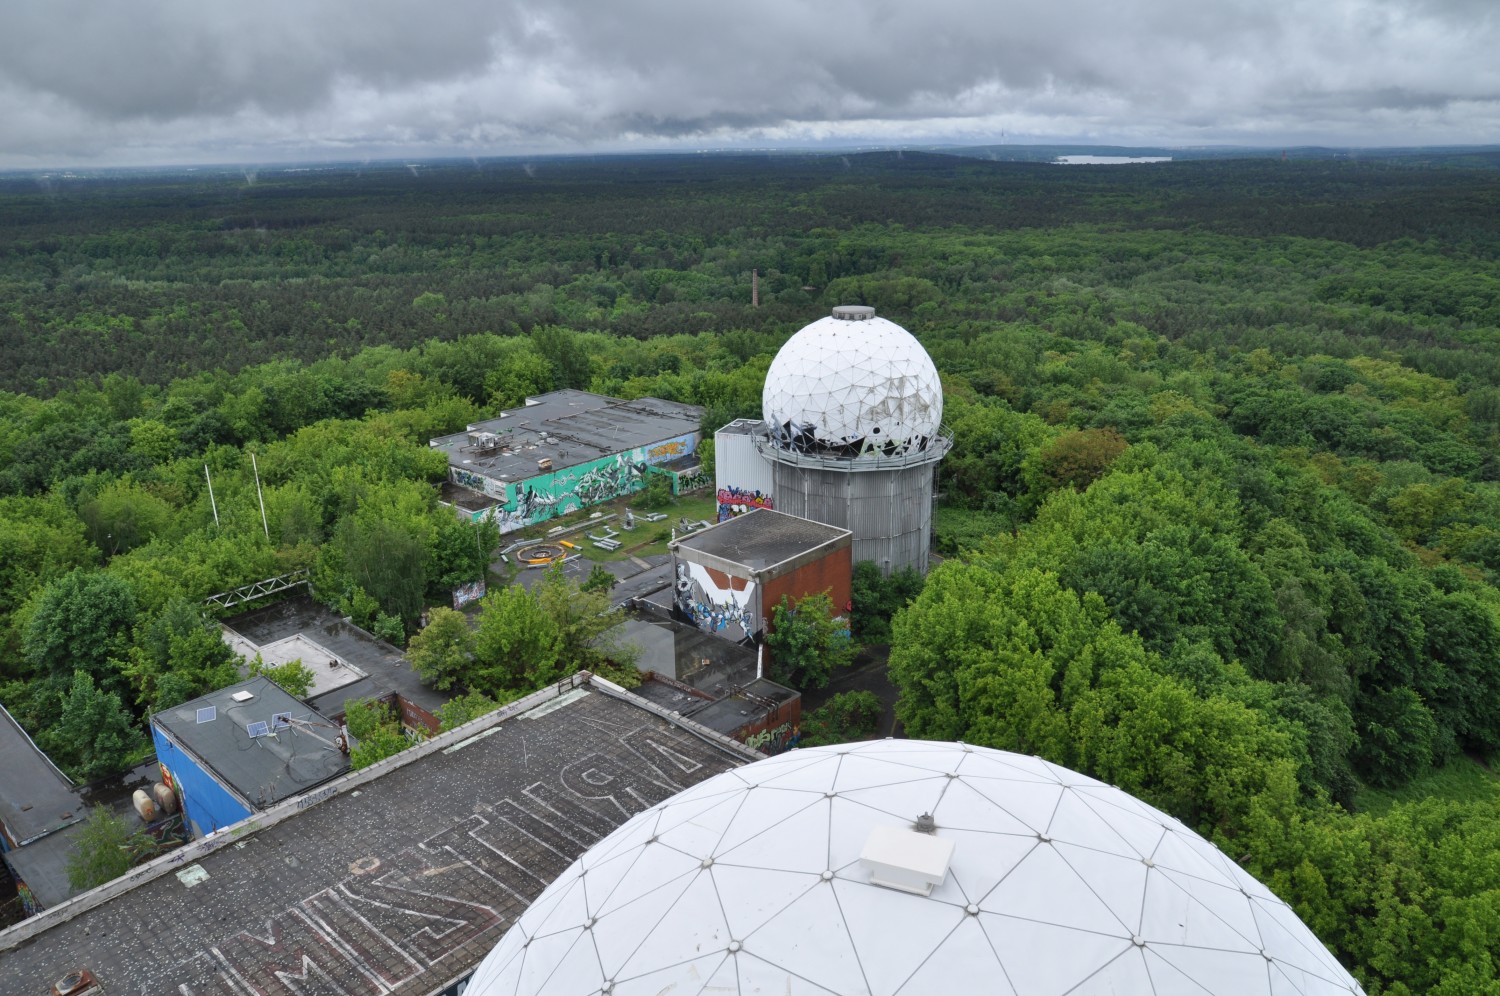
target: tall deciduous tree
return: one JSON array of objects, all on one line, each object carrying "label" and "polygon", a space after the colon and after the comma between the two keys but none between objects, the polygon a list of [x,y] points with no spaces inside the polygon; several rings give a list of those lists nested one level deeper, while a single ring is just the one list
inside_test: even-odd
[{"label": "tall deciduous tree", "polygon": [[25,660],[36,673],[58,676],[83,670],[105,690],[123,696],[127,694],[126,681],[117,661],[124,656],[137,611],[135,595],[128,583],[108,573],[78,569],[58,579],[42,590],[24,632],[22,648]]},{"label": "tall deciduous tree", "polygon": [[772,662],[772,674],[778,680],[800,689],[825,688],[834,671],[852,662],[854,651],[845,620],[837,620],[831,597],[825,592],[803,596],[793,605],[785,595],[774,608],[770,628],[765,640]]},{"label": "tall deciduous tree", "polygon": [[124,770],[143,744],[143,737],[118,695],[98,689],[88,672],[80,670],[75,673],[71,687],[63,702],[61,719],[46,739],[49,755],[69,769],[78,780],[86,782]]},{"label": "tall deciduous tree", "polygon": [[506,694],[498,700],[479,692],[472,692],[453,698],[438,708],[438,716],[443,732],[448,731],[494,711],[509,701],[521,696],[523,692],[518,691]]},{"label": "tall deciduous tree", "polygon": [[476,637],[467,617],[462,612],[440,606],[432,609],[427,626],[411,638],[405,656],[427,685],[439,690],[467,686],[475,668]]},{"label": "tall deciduous tree", "polygon": [[612,607],[609,590],[581,590],[579,584],[568,579],[558,564],[546,570],[541,584],[535,590],[539,605],[555,623],[561,638],[560,651],[565,673],[589,668],[608,659],[620,660],[623,652],[619,647],[601,645],[601,639],[623,619],[623,612]]},{"label": "tall deciduous tree", "polygon": [[90,540],[108,556],[134,549],[167,530],[174,512],[170,504],[127,478],[106,484],[93,498],[82,505],[78,513],[87,526]]},{"label": "tall deciduous tree", "polygon": [[422,611],[429,552],[423,538],[406,522],[393,518],[360,515],[347,518],[341,526],[338,535],[347,571],[358,586],[375,598],[381,609],[410,625],[415,623]]},{"label": "tall deciduous tree", "polygon": [[495,697],[510,689],[541,686],[563,675],[564,637],[558,622],[543,608],[537,596],[517,584],[490,593],[482,600],[475,643],[476,667],[466,684],[472,689]]},{"label": "tall deciduous tree", "polygon": [[248,663],[247,670],[251,676],[264,676],[293,697],[300,699],[306,698],[315,680],[314,672],[298,658],[276,665],[267,664],[258,652]]},{"label": "tall deciduous tree", "polygon": [[135,688],[138,701],[153,711],[165,709],[197,696],[238,681],[238,657],[222,638],[219,625],[198,605],[178,596],[169,602],[161,614],[143,625],[137,627],[135,643],[129,650],[126,671]]}]

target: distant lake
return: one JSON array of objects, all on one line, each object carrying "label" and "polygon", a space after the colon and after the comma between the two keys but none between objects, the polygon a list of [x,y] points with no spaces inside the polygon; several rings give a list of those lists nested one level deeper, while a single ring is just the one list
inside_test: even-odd
[{"label": "distant lake", "polygon": [[1112,156],[1078,155],[1058,156],[1054,164],[1071,165],[1103,165],[1167,162],[1171,161],[1173,157],[1134,157]]}]

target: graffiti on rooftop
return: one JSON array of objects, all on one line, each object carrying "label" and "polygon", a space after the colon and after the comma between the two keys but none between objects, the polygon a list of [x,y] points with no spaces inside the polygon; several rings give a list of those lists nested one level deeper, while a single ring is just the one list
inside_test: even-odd
[{"label": "graffiti on rooftop", "polygon": [[477,810],[446,830],[392,854],[370,854],[351,863],[343,880],[283,907],[276,903],[257,925],[223,938],[179,964],[170,992],[191,996],[289,996],[311,992],[377,996],[394,992],[428,993],[467,969],[497,940],[538,893],[580,853],[628,818],[718,771],[689,756],[691,750],[657,727],[641,727],[618,738],[631,761],[597,751],[564,767],[552,781],[539,781]]}]

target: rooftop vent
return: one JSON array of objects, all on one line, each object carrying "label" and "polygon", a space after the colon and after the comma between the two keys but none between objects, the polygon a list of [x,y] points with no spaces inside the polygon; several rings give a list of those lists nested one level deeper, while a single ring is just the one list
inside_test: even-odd
[{"label": "rooftop vent", "polygon": [[846,321],[865,321],[875,318],[876,312],[872,306],[852,305],[840,305],[833,308],[832,315],[835,319]]},{"label": "rooftop vent", "polygon": [[253,693],[246,690],[241,690],[231,694],[233,701],[241,703],[249,701],[255,697]]},{"label": "rooftop vent", "polygon": [[870,883],[926,897],[945,879],[954,849],[953,841],[899,827],[877,826],[872,830],[860,856],[870,872]]},{"label": "rooftop vent", "polygon": [[52,990],[53,996],[82,996],[86,993],[98,992],[96,979],[88,969],[79,969],[69,973],[54,983]]}]

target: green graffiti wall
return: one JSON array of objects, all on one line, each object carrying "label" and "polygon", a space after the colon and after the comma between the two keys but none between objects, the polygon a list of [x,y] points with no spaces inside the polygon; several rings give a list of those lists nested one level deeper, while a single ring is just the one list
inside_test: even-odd
[{"label": "green graffiti wall", "polygon": [[644,489],[649,468],[696,452],[699,434],[691,433],[668,440],[634,448],[622,453],[540,475],[520,482],[505,483],[503,504],[494,511],[502,534]]},{"label": "green graffiti wall", "polygon": [[671,474],[674,494],[679,495],[705,489],[713,483],[711,478],[701,465],[688,470],[677,472],[667,472]]}]

